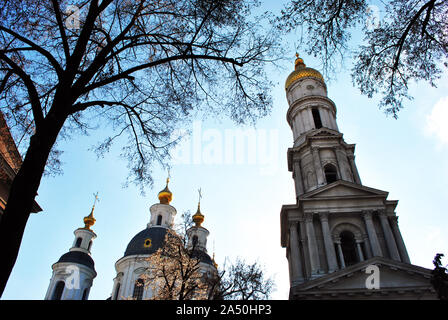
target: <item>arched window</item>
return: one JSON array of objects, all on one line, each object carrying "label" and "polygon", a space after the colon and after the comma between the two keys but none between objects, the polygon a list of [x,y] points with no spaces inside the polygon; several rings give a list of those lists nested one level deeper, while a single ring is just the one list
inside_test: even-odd
[{"label": "arched window", "polygon": [[162,221],[162,215],[158,215],[157,219],[157,223],[155,224],[160,225],[161,225]]},{"label": "arched window", "polygon": [[92,245],[92,241],[91,239],[88,245],[88,251],[90,251]]},{"label": "arched window", "polygon": [[76,240],[75,247],[78,248],[80,247],[82,242],[82,238],[80,237],[79,236]]},{"label": "arched window", "polygon": [[120,289],[121,285],[119,282],[116,287],[115,293],[114,296],[114,300],[118,300],[119,294]]},{"label": "arched window", "polygon": [[331,164],[327,164],[324,168],[324,172],[327,184],[329,184],[336,181],[337,179],[337,171],[335,167]]},{"label": "arched window", "polygon": [[196,235],[194,235],[192,239],[192,243],[193,247],[196,247],[198,243],[198,236]]},{"label": "arched window", "polygon": [[352,232],[348,231],[344,231],[340,233],[340,235],[341,247],[345,264],[347,266],[349,266],[359,262],[358,256],[356,250],[356,243],[355,238]]},{"label": "arched window", "polygon": [[144,286],[144,280],[140,278],[138,278],[134,286],[133,294],[133,298],[136,300],[142,300],[143,296]]},{"label": "arched window", "polygon": [[317,108],[313,108],[312,110],[312,114],[316,130],[322,127],[322,123],[319,111]]},{"label": "arched window", "polygon": [[62,296],[65,286],[65,282],[61,280],[62,281],[58,281],[56,285],[53,293],[52,300],[61,300]]}]

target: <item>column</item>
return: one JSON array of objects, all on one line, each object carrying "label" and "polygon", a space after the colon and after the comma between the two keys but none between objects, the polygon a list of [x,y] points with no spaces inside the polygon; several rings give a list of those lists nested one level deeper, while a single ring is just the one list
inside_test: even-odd
[{"label": "column", "polygon": [[333,129],[337,131],[339,131],[338,128],[336,120],[336,115],[335,113],[333,117],[333,115],[329,118],[331,118],[331,122],[332,122],[334,127]]},{"label": "column", "polygon": [[301,134],[307,131],[304,121],[303,116],[302,110],[299,110],[298,112],[298,116],[301,127],[302,128],[300,134]]},{"label": "column", "polygon": [[335,251],[333,242],[331,236],[328,221],[328,213],[325,212],[320,214],[320,219],[321,223],[324,242],[324,243],[326,254],[328,265],[328,273],[334,272],[338,269],[338,265]]},{"label": "column", "polygon": [[394,215],[391,219],[392,230],[395,237],[399,252],[401,257],[401,261],[406,263],[410,263],[410,259],[403,239],[400,231],[398,225],[398,217]]},{"label": "column", "polygon": [[314,146],[315,147],[311,147],[311,148],[316,175],[318,186],[323,186],[321,185],[325,184],[324,174],[323,174],[321,162],[319,154],[319,148]]},{"label": "column", "polygon": [[302,122],[304,126],[304,132],[311,130],[313,128],[312,123],[313,122],[310,122],[309,114],[308,113],[308,109],[302,109],[300,112],[300,117],[301,115]]},{"label": "column", "polygon": [[301,263],[300,258],[300,251],[298,237],[298,222],[293,220],[290,224],[289,229],[290,238],[289,242],[290,250],[291,255],[290,256],[291,261],[292,271],[291,285],[294,285],[300,282],[303,282],[303,272]]},{"label": "column", "polygon": [[356,165],[354,161],[354,155],[352,154],[348,154],[348,157],[352,171],[354,179],[354,182],[361,185],[362,184],[361,181]]},{"label": "column", "polygon": [[338,253],[340,264],[341,262],[341,269],[345,268],[346,267],[345,264],[343,253],[341,246],[341,243],[339,239],[335,241]]},{"label": "column", "polygon": [[312,113],[312,108],[307,108],[306,111],[311,127],[311,129],[316,129],[315,122],[314,124],[314,119]]},{"label": "column", "polygon": [[326,111],[328,119],[328,124],[329,128],[337,131],[337,127],[333,124],[334,122],[333,118],[333,114],[331,110],[331,107],[330,107],[326,109]]},{"label": "column", "polygon": [[379,210],[379,215],[383,231],[385,237],[386,243],[391,259],[398,261],[401,261],[394,237],[392,233],[385,210]]},{"label": "column", "polygon": [[369,259],[373,256],[371,250],[371,248],[368,242],[369,242],[368,235],[363,235],[363,239],[362,240],[364,243],[365,244],[364,247],[366,255],[366,258]]},{"label": "column", "polygon": [[364,261],[364,256],[363,254],[361,245],[362,241],[360,240],[356,240],[356,244],[358,256],[359,256],[360,262],[363,261]]},{"label": "column", "polygon": [[345,155],[344,151],[343,151],[341,146],[338,146],[334,148],[334,152],[335,152],[341,177],[342,180],[349,181],[351,182],[353,180],[351,176],[348,176],[347,171],[347,167],[346,166],[347,162]]},{"label": "column", "polygon": [[313,215],[309,213],[305,219],[306,233],[310,258],[311,276],[318,274],[320,269],[319,257],[317,244],[315,234],[313,223]]},{"label": "column", "polygon": [[371,246],[373,256],[383,256],[379,242],[372,218],[372,211],[370,210],[368,211],[363,211],[363,215],[366,226],[367,232],[369,237],[369,241]]},{"label": "column", "polygon": [[330,121],[330,116],[328,108],[320,108],[321,112],[322,110],[322,114],[324,121],[323,126],[332,129],[332,125]]},{"label": "column", "polygon": [[293,168],[293,177],[295,181],[296,194],[296,198],[300,197],[298,196],[304,193],[304,189],[302,177],[301,173],[300,160],[296,160],[294,163]]}]

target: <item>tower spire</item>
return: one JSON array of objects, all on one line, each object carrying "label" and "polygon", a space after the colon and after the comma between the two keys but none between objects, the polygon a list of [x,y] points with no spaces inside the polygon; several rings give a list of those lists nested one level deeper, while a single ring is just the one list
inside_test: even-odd
[{"label": "tower spire", "polygon": [[95,198],[94,201],[90,214],[83,219],[85,225],[84,229],[92,230],[91,229],[91,227],[95,224],[96,220],[93,215],[96,203],[99,202],[98,193],[98,192],[95,194],[93,194]]},{"label": "tower spire", "polygon": [[166,186],[163,190],[159,192],[158,197],[161,204],[169,204],[172,200],[172,192],[169,190],[168,185],[170,181],[170,172],[168,169],[168,176],[166,180]]},{"label": "tower spire", "polygon": [[200,207],[200,203],[202,196],[201,188],[199,188],[198,191],[199,195],[198,206],[196,213],[194,214],[192,218],[195,223],[196,227],[201,227],[201,225],[204,220],[204,216],[201,212]]}]

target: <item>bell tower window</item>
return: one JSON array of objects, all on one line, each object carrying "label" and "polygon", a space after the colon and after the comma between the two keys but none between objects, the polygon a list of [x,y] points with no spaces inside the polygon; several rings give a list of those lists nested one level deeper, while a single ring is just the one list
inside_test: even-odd
[{"label": "bell tower window", "polygon": [[194,247],[196,247],[198,243],[198,236],[196,235],[194,235],[192,239],[193,248]]},{"label": "bell tower window", "polygon": [[316,130],[322,127],[322,123],[319,111],[317,108],[313,108],[312,110],[312,114]]},{"label": "bell tower window", "polygon": [[76,240],[75,247],[78,248],[81,246],[82,238],[80,237],[79,236]]},{"label": "bell tower window", "polygon": [[336,181],[337,179],[337,172],[336,168],[332,165],[331,164],[327,164],[324,168],[324,172],[327,184],[329,184]]},{"label": "bell tower window", "polygon": [[354,234],[349,231],[344,231],[340,234],[342,253],[343,251],[343,256],[346,267],[347,266],[353,265],[359,261],[356,250],[356,244]]},{"label": "bell tower window", "polygon": [[158,215],[157,218],[157,222],[156,223],[157,225],[161,225],[162,223],[162,215]]}]

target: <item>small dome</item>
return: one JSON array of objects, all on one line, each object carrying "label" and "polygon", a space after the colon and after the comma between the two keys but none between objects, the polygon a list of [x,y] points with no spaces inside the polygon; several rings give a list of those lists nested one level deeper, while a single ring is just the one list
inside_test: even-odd
[{"label": "small dome", "polygon": [[191,254],[192,257],[199,260],[204,263],[211,265],[214,265],[214,263],[211,257],[205,252],[201,250],[193,250]]},{"label": "small dome", "polygon": [[88,267],[94,270],[95,270],[94,266],[94,262],[90,255],[80,251],[70,251],[61,256],[57,263],[63,262],[70,263],[76,263],[87,266]]},{"label": "small dome", "polygon": [[318,71],[312,68],[306,67],[306,66],[302,58],[299,58],[298,54],[296,54],[297,58],[295,62],[295,69],[288,77],[285,84],[285,89],[287,90],[293,82],[306,77],[311,77],[316,79],[325,83],[324,79],[321,73]]},{"label": "small dome", "polygon": [[201,213],[200,208],[200,204],[199,202],[197,211],[192,217],[192,219],[196,226],[196,227],[200,227],[204,220],[204,215]]},{"label": "small dome", "polygon": [[169,179],[168,177],[166,184],[166,187],[161,191],[159,192],[158,197],[159,200],[161,204],[169,204],[172,200],[172,192],[171,192],[168,187]]}]

